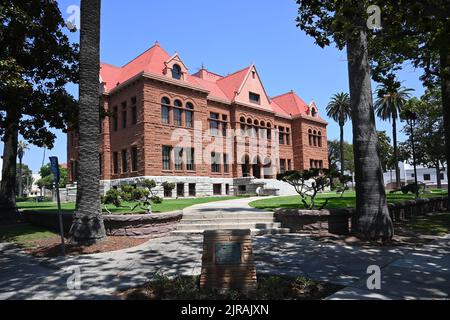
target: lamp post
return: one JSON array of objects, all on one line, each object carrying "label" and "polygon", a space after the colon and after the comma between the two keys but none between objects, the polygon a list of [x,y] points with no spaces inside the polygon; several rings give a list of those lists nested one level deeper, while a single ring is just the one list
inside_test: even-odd
[{"label": "lamp post", "polygon": [[416,198],[420,197],[419,196],[419,193],[417,177],[416,158],[415,146],[414,135],[414,128],[415,122],[417,119],[417,115],[415,112],[407,111],[405,114],[410,126],[411,134],[411,142],[413,161],[414,172],[415,184],[415,190]]}]

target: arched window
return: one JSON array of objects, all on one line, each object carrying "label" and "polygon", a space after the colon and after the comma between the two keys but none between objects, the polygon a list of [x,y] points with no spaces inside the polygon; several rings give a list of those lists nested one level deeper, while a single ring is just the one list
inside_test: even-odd
[{"label": "arched window", "polygon": [[189,128],[192,128],[193,126],[193,111],[192,111],[194,108],[193,104],[189,102],[187,102],[186,105],[186,109],[187,109],[185,113],[185,126]]},{"label": "arched window", "polygon": [[170,102],[169,98],[165,97],[164,96],[161,100],[161,109],[162,119],[162,123],[167,124],[171,123],[170,122],[170,115],[169,117],[170,111]]},{"label": "arched window", "polygon": [[309,146],[312,146],[313,144],[313,136],[311,128],[310,130],[309,128],[308,132]]},{"label": "arched window", "polygon": [[173,113],[174,119],[174,125],[179,126],[183,125],[182,124],[182,109],[181,111],[182,106],[182,102],[179,100],[175,100],[174,103],[174,115]]},{"label": "arched window", "polygon": [[320,131],[318,133],[318,146],[321,147],[322,147],[322,135]]},{"label": "arched window", "polygon": [[180,80],[182,75],[181,67],[177,64],[174,64],[172,70],[172,78],[175,79]]},{"label": "arched window", "polygon": [[317,113],[317,110],[314,108],[312,108],[311,111],[312,116],[315,117],[316,117]]}]

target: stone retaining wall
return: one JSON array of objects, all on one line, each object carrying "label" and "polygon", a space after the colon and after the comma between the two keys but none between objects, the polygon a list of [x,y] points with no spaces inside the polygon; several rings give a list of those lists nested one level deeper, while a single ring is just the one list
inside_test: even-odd
[{"label": "stone retaining wall", "polygon": [[[174,211],[176,212],[161,213],[125,215],[103,215],[107,235],[112,236],[126,236],[152,238],[160,237],[168,235],[171,231],[176,230],[177,226],[183,215],[182,211]],[[27,211],[22,213],[23,217],[30,223],[50,230],[55,232],[59,232],[59,220],[56,212]],[[63,213],[63,217],[64,231],[66,234],[70,231],[70,227],[72,223],[72,213]]]},{"label": "stone retaining wall", "polygon": [[[294,209],[279,209],[275,211],[275,218],[277,222],[281,222],[283,228],[288,228],[295,233],[310,233],[320,231],[328,232],[333,234],[344,235],[351,233],[352,222],[355,212],[354,208],[347,209],[316,210]],[[409,219],[415,216],[419,216],[432,213],[442,212],[448,210],[447,205],[448,197],[435,197],[431,198],[422,198],[388,205],[390,215],[393,221],[399,221]]]}]

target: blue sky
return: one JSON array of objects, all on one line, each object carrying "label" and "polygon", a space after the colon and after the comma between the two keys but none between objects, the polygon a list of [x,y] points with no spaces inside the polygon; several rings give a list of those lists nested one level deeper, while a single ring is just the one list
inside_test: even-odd
[{"label": "blue sky", "polygon": [[[193,0],[189,1],[177,0],[154,1],[143,0],[121,1],[102,0],[101,61],[121,66],[159,41],[162,47],[171,54],[177,51],[192,74],[203,64],[211,71],[221,74],[228,74],[254,63],[257,68],[269,96],[274,96],[294,89],[307,103],[314,99],[322,116],[330,122],[328,129],[328,139],[336,139],[339,135],[338,125],[326,118],[325,109],[331,95],[341,91],[348,91],[348,77],[345,51],[339,51],[333,47],[322,49],[314,44],[314,40],[303,33],[296,25],[297,6],[294,0],[269,1],[253,0],[229,0],[225,1]],[[414,95],[420,96],[423,92],[422,83],[418,80],[421,71],[408,68],[398,75],[405,87],[416,89]],[[43,157],[43,150],[32,146],[25,154],[24,161],[35,173],[39,170]],[[59,156],[61,164],[66,162],[66,135],[58,132],[54,149],[46,153],[46,163],[49,155]],[[67,0],[59,0],[62,15],[67,19],[70,15],[66,9],[72,5],[79,5],[79,1]],[[389,123],[377,121],[377,129],[386,130],[391,136],[391,128]],[[348,124],[345,132],[347,141],[351,141],[351,125]],[[79,32],[70,35],[73,41],[78,41]],[[77,97],[77,87],[71,85],[70,90]],[[400,133],[399,140],[404,140],[405,136]],[[0,152],[3,153],[3,145],[0,145]]]}]

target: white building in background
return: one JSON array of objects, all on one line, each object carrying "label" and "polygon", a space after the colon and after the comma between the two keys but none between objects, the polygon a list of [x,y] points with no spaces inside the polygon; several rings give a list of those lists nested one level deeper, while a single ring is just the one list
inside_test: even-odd
[{"label": "white building in background", "polygon": [[[425,184],[430,187],[437,187],[437,179],[439,178],[441,181],[442,187],[447,187],[448,183],[447,176],[447,167],[441,169],[441,171],[437,178],[436,169],[434,168],[429,168],[421,166],[417,166],[417,181]],[[414,183],[415,179],[414,174],[414,167],[407,163],[399,162],[400,175],[400,179],[403,184]],[[390,189],[395,188],[396,180],[396,175],[395,170],[390,170],[384,173],[384,182],[386,187]]]}]

